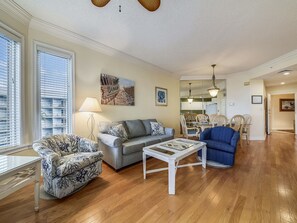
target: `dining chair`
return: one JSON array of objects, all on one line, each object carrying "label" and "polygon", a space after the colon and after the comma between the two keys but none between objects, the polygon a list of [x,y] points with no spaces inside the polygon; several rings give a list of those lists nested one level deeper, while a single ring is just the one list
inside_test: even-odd
[{"label": "dining chair", "polygon": [[239,132],[240,136],[240,144],[242,148],[242,131],[245,121],[244,116],[240,115],[236,115],[232,117],[230,121],[230,127],[234,129],[235,131]]},{"label": "dining chair", "polygon": [[218,115],[216,114],[210,114],[209,117],[209,122],[214,123],[216,118]]},{"label": "dining chair", "polygon": [[209,121],[209,116],[206,114],[198,114],[196,117],[196,122],[203,123],[208,123]]},{"label": "dining chair", "polygon": [[248,145],[249,145],[250,139],[250,128],[252,119],[251,115],[247,114],[244,114],[243,116],[245,120],[242,130],[241,138],[242,137],[243,139],[243,136],[246,140]]},{"label": "dining chair", "polygon": [[180,117],[180,121],[182,129],[183,136],[187,138],[188,139],[190,137],[198,137],[199,135],[199,129],[196,127],[188,127],[187,124],[186,120],[184,115],[181,115]]},{"label": "dining chair", "polygon": [[227,126],[228,122],[228,120],[226,116],[222,115],[217,115],[214,120],[214,122],[216,125],[217,126]]}]

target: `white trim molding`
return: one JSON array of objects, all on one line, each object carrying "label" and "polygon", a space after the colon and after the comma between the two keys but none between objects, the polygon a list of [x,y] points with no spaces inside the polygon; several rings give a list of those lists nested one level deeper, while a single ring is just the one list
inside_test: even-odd
[{"label": "white trim molding", "polygon": [[90,49],[106,55],[112,57],[127,61],[135,64],[139,64],[148,68],[174,75],[174,73],[170,71],[164,69],[141,59],[130,55],[94,40],[79,34],[73,32],[40,19],[33,17],[30,22],[29,29],[33,29],[38,30],[58,38],[86,47]]},{"label": "white trim molding", "polygon": [[14,1],[10,0],[1,0],[0,3],[0,10],[1,10],[7,13],[7,14],[12,15],[15,19],[24,24],[29,25],[30,22],[32,18],[32,15],[30,14],[16,3]]}]

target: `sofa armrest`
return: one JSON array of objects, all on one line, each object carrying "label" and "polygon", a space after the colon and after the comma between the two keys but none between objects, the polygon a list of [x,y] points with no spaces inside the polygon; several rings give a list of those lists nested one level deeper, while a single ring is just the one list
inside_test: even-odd
[{"label": "sofa armrest", "polygon": [[171,128],[165,128],[165,133],[166,135],[170,135],[174,136],[175,132],[175,129]]},{"label": "sofa armrest", "polygon": [[110,147],[118,147],[116,148],[122,147],[122,142],[121,138],[108,134],[100,133],[98,135],[98,140],[99,140],[103,143]]},{"label": "sofa armrest", "polygon": [[230,145],[234,147],[235,148],[236,148],[238,140],[239,140],[240,136],[239,132],[237,132],[235,131],[231,139]]},{"label": "sofa armrest", "polygon": [[211,131],[212,130],[210,127],[209,129],[205,129],[204,131],[200,133],[200,140],[206,140],[210,139]]},{"label": "sofa armrest", "polygon": [[90,140],[86,138],[81,138],[79,142],[79,144],[78,148],[79,152],[94,152],[98,151],[98,143],[94,141]]}]

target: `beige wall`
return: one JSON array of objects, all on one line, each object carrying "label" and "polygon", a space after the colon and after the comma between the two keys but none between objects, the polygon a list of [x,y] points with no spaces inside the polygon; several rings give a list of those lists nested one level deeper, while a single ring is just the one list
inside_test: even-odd
[{"label": "beige wall", "polygon": [[[30,49],[33,49],[33,41],[38,41],[45,43],[71,51],[75,53],[76,66],[75,87],[75,115],[74,132],[79,135],[87,137],[89,133],[86,124],[88,117],[86,113],[77,112],[86,97],[96,97],[100,102],[100,85],[99,74],[103,72],[120,77],[135,81],[135,106],[120,106],[102,105],[102,113],[95,114],[96,124],[101,120],[115,121],[127,119],[137,119],[156,118],[167,126],[179,129],[179,80],[167,72],[142,62],[136,63],[129,60],[121,59],[112,56],[108,56],[88,48],[63,40],[57,38],[46,33],[33,29],[29,29],[29,41]],[[155,106],[155,87],[158,86],[168,89],[168,106]],[[31,84],[34,82],[32,74],[33,70],[30,71]],[[32,51],[30,57],[33,57]],[[99,130],[96,128],[95,133]]]},{"label": "beige wall", "polygon": [[293,130],[293,122],[295,114],[294,112],[280,112],[280,99],[294,99],[294,94],[282,94],[280,95],[272,95],[271,98],[271,129],[274,130]]},{"label": "beige wall", "polygon": [[[34,117],[36,113],[32,108],[35,103],[33,90],[35,85],[33,63],[33,42],[37,41],[65,49],[75,53],[75,102],[74,125],[74,133],[87,137],[89,133],[86,124],[88,114],[77,112],[85,97],[96,97],[100,102],[100,87],[99,74],[103,72],[120,77],[135,81],[135,106],[112,106],[102,105],[103,112],[95,114],[96,121],[105,120],[116,121],[126,119],[135,119],[156,118],[167,126],[175,128],[178,133],[179,123],[179,82],[178,78],[165,71],[139,60],[135,59],[113,56],[109,56],[86,47],[52,36],[47,33],[34,29],[28,28],[28,24],[20,22],[0,10],[0,21],[23,35],[25,39],[25,49],[24,86],[24,95],[23,99],[24,103],[23,116],[24,123],[23,126],[23,144],[31,144],[34,139]],[[163,87],[168,89],[168,106],[155,106],[155,86]],[[32,150],[28,149],[17,154],[21,155],[33,155]],[[97,127],[95,131],[97,135]]]}]

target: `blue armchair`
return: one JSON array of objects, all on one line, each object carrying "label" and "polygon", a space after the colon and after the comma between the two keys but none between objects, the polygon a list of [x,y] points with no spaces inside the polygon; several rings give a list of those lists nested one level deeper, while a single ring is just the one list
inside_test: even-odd
[{"label": "blue armchair", "polygon": [[[208,129],[207,129],[200,134],[200,141],[207,143],[207,160],[214,161],[224,165],[231,166],[233,166],[234,162],[236,149],[237,147],[237,143],[240,137],[239,133],[233,130],[232,128],[219,126],[220,127],[216,127]],[[199,151],[198,154],[201,158],[201,151]]]}]

